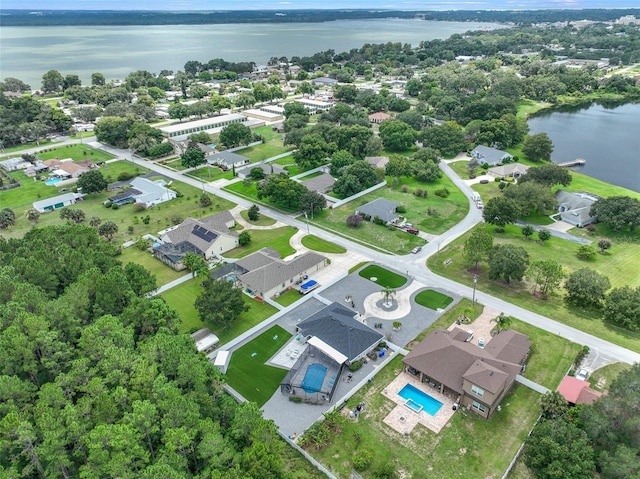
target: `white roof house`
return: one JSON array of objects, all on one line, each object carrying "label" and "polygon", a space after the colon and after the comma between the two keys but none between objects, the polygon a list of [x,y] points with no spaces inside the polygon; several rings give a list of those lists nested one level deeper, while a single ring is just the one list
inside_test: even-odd
[{"label": "white roof house", "polygon": [[33,202],[33,206],[38,212],[42,213],[51,211],[65,207],[74,204],[78,201],[81,200],[84,195],[77,193],[70,192],[57,196],[46,199]]}]

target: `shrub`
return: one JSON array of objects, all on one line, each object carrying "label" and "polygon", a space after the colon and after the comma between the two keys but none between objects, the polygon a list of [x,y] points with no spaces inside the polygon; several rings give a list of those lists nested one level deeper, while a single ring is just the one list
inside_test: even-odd
[{"label": "shrub", "polygon": [[396,207],[396,212],[401,214],[406,213],[407,210],[405,206],[403,205],[398,205],[400,206]]},{"label": "shrub", "polygon": [[106,208],[110,208],[112,207],[112,203],[111,201],[108,201],[104,202],[104,207]]},{"label": "shrub", "polygon": [[506,188],[507,184],[508,183],[500,182],[498,187],[499,187],[500,190],[504,190]]},{"label": "shrub", "polygon": [[376,215],[373,219],[373,223],[379,225],[384,225],[385,223],[385,221],[379,217],[377,216]]},{"label": "shrub", "polygon": [[369,467],[372,462],[373,458],[373,453],[367,449],[361,450],[356,452],[352,462],[354,468],[358,471],[364,471]]},{"label": "shrub", "polygon": [[134,211],[139,212],[139,211],[143,211],[147,209],[147,206],[143,203],[135,203],[133,206]]},{"label": "shrub", "polygon": [[581,364],[583,360],[589,353],[590,349],[589,347],[585,345],[581,349],[576,356],[574,363],[575,368],[578,369]]},{"label": "shrub", "polygon": [[592,234],[595,233],[595,232],[597,228],[595,224],[590,224],[586,226],[587,231]]},{"label": "shrub", "polygon": [[170,218],[170,221],[173,226],[178,225],[183,222],[183,218],[181,216],[175,215]]},{"label": "shrub", "polygon": [[296,403],[300,403],[303,402],[303,398],[299,396],[289,395],[289,401]]},{"label": "shrub", "polygon": [[356,360],[349,365],[349,370],[353,372],[357,371],[358,370],[363,366],[363,362],[360,360]]},{"label": "shrub", "polygon": [[148,215],[146,215],[142,220],[145,225],[148,225],[150,222],[150,216]]},{"label": "shrub", "polygon": [[120,205],[116,203],[113,203],[111,207],[114,210],[116,210],[120,208]]},{"label": "shrub", "polygon": [[500,182],[504,179],[501,177],[496,177],[494,180],[494,182]]},{"label": "shrub", "polygon": [[401,187],[401,191],[404,193],[408,193],[409,189],[407,185],[404,185]]},{"label": "shrub", "polygon": [[480,179],[480,184],[488,184],[489,182],[490,181],[486,179],[482,179],[481,181]]},{"label": "shrub", "polygon": [[359,215],[354,215],[347,216],[346,223],[347,225],[351,227],[357,228],[362,222],[363,221],[363,217]]},{"label": "shrub", "polygon": [[581,245],[578,249],[576,253],[577,257],[580,259],[585,260],[589,260],[593,259],[596,255],[597,254],[596,249],[588,245]]},{"label": "shrub", "polygon": [[133,225],[129,225],[128,227],[128,231],[131,235],[134,231],[134,227]]},{"label": "shrub", "polygon": [[448,189],[446,188],[442,188],[435,190],[434,194],[439,197],[443,198],[447,198],[448,197],[450,193]]},{"label": "shrub", "polygon": [[129,172],[123,171],[117,176],[117,180],[120,181],[126,181],[133,178],[135,175]]}]

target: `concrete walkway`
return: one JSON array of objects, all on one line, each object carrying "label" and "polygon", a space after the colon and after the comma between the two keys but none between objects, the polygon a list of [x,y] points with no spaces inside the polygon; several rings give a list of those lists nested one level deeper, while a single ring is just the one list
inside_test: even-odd
[{"label": "concrete walkway", "polygon": [[525,386],[541,394],[546,394],[551,391],[547,388],[524,377],[520,375],[516,375],[516,382]]},{"label": "concrete walkway", "polygon": [[374,293],[366,297],[364,301],[365,314],[360,319],[365,320],[370,317],[385,320],[397,320],[403,318],[409,314],[411,310],[411,297],[414,292],[426,286],[416,280],[413,280],[410,285],[403,289],[395,292],[394,299],[392,303],[394,307],[391,309],[385,309],[381,304],[383,297],[381,293]]}]

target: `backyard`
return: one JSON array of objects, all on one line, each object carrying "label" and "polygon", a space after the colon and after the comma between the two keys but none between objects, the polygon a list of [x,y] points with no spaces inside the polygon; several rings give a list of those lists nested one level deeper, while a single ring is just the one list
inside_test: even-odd
[{"label": "backyard", "polygon": [[328,253],[339,254],[346,253],[347,250],[343,247],[322,239],[316,236],[312,235],[304,235],[301,241],[302,245],[311,250],[317,251],[323,253]]},{"label": "backyard", "polygon": [[244,246],[238,246],[224,255],[230,258],[242,258],[265,247],[270,247],[279,252],[283,259],[297,251],[290,245],[290,238],[297,232],[296,228],[289,226],[282,227],[269,229],[247,229],[251,237],[250,243]]},{"label": "backyard", "polygon": [[162,286],[189,273],[185,270],[180,272],[175,270],[156,258],[152,254],[147,251],[142,251],[134,246],[122,249],[122,253],[117,259],[124,264],[131,262],[143,266],[155,276],[157,281],[157,285]]},{"label": "backyard", "polygon": [[398,288],[406,284],[408,278],[390,271],[378,265],[372,264],[359,271],[359,276],[374,282],[385,288]]}]

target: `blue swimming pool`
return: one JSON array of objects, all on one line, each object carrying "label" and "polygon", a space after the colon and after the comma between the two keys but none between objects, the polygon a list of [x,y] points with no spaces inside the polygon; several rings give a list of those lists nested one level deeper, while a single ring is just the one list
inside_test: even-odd
[{"label": "blue swimming pool", "polygon": [[62,179],[60,178],[52,178],[45,180],[45,184],[49,186],[54,185],[62,181]]},{"label": "blue swimming pool", "polygon": [[421,391],[412,385],[407,383],[399,392],[399,396],[406,400],[406,406],[417,412],[423,410],[433,417],[444,404],[429,395]]}]

